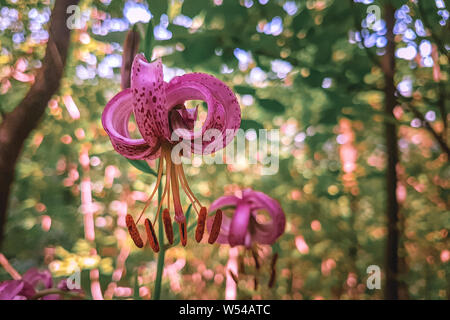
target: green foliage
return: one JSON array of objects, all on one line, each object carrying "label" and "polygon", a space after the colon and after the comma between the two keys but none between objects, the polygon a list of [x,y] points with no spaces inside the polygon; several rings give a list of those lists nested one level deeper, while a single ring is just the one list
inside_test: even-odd
[{"label": "green foliage", "polygon": [[265,110],[272,113],[284,113],[286,109],[285,106],[276,100],[270,99],[258,99],[258,104]]},{"label": "green foliage", "polygon": [[148,163],[146,161],[142,160],[135,160],[127,159],[131,165],[132,165],[142,172],[156,176],[158,176],[157,175],[156,171],[149,167]]}]

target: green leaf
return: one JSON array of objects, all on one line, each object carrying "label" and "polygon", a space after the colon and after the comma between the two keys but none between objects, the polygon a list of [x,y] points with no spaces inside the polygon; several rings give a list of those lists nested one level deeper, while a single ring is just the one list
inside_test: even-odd
[{"label": "green leaf", "polygon": [[183,1],[182,10],[182,14],[183,14],[190,17],[194,17],[199,14],[202,9],[205,9],[205,5],[207,5],[207,1],[191,0],[185,0]]},{"label": "green leaf", "polygon": [[277,253],[280,254],[281,252],[281,248],[278,242],[275,242],[272,246],[272,250],[273,254]]},{"label": "green leaf", "polygon": [[256,91],[255,89],[247,86],[236,85],[235,87],[234,85],[234,91],[242,95],[246,94],[255,95]]},{"label": "green leaf", "polygon": [[250,120],[245,119],[241,120],[241,124],[240,128],[246,131],[246,130],[253,129],[258,133],[260,129],[264,129],[264,126],[260,123],[254,120]]},{"label": "green leaf", "polygon": [[301,30],[306,30],[315,25],[312,18],[309,12],[309,10],[304,9],[296,16],[295,16],[292,22],[292,26],[294,30],[295,34],[296,33]]},{"label": "green leaf", "polygon": [[168,2],[170,1],[164,0],[151,0],[147,2],[149,6],[149,9],[152,15],[152,21],[153,19],[155,20],[155,24],[158,24],[160,20],[160,16],[168,11]]},{"label": "green leaf", "polygon": [[133,295],[133,299],[136,300],[141,300],[141,298],[139,294],[139,285],[138,278],[138,274],[137,272],[134,278],[134,282]]},{"label": "green leaf", "polygon": [[286,107],[282,104],[276,100],[270,99],[258,99],[258,102],[261,107],[267,111],[274,113],[284,113],[286,109]]},{"label": "green leaf", "polygon": [[118,31],[114,32],[109,32],[107,35],[103,36],[91,33],[90,36],[96,40],[106,43],[116,42],[121,44],[124,43],[128,31]]},{"label": "green leaf", "polygon": [[127,159],[131,165],[132,165],[139,170],[145,173],[153,175],[156,177],[157,175],[156,171],[149,167],[148,163],[146,161],[142,160],[135,160]]},{"label": "green leaf", "polygon": [[186,217],[186,224],[188,224],[191,212],[192,206],[192,204],[190,204],[187,210],[185,215]]},{"label": "green leaf", "polygon": [[144,53],[148,61],[151,61],[152,53],[153,32],[154,27],[153,26],[152,20],[150,20],[147,25],[146,33],[145,38],[145,49]]},{"label": "green leaf", "polygon": [[191,36],[185,43],[186,48],[183,53],[184,58],[187,63],[192,65],[204,63],[211,58],[215,56],[214,51],[216,47],[217,43],[217,38],[213,36],[207,35],[199,35],[195,36]]}]

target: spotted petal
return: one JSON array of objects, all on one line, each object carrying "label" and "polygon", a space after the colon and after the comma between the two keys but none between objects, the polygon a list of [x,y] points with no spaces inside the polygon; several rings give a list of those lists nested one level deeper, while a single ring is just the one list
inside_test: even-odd
[{"label": "spotted petal", "polygon": [[122,155],[130,159],[152,159],[159,156],[159,143],[157,139],[154,139],[149,143],[143,139],[132,139],[129,134],[128,125],[129,119],[133,110],[133,97],[130,89],[125,89],[112,98],[107,104],[102,114],[102,125],[109,136],[112,144],[115,150]]},{"label": "spotted petal", "polygon": [[286,220],[285,215],[279,203],[262,192],[246,189],[243,193],[243,198],[247,201],[251,203],[252,211],[256,211],[258,209],[266,209],[272,219],[270,222],[264,223],[259,223],[254,220],[252,234],[252,240],[262,244],[273,244],[277,238],[282,235],[285,229]]},{"label": "spotted petal", "polygon": [[242,245],[246,244],[246,237],[249,232],[249,226],[251,213],[250,209],[250,205],[244,201],[240,201],[236,208],[236,210],[231,222],[229,234],[229,244],[232,246],[238,245]]},{"label": "spotted petal", "polygon": [[166,85],[163,79],[163,72],[162,63],[160,59],[150,63],[146,59],[143,54],[138,54],[135,58],[132,67],[131,82],[131,86],[133,97],[133,107],[137,125],[142,136],[146,140],[148,144],[153,145],[155,139],[159,139],[163,138],[170,139],[170,135],[169,118],[168,113],[169,109],[166,102]]}]

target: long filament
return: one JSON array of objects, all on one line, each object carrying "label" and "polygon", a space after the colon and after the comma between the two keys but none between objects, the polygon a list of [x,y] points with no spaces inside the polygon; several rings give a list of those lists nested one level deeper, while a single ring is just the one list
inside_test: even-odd
[{"label": "long filament", "polygon": [[[173,200],[175,209],[175,215],[177,215],[177,210],[182,210],[180,199],[179,191],[178,180],[176,174],[172,174],[174,175],[171,175],[171,184],[173,196]],[[170,165],[172,165],[171,169],[174,171],[175,171],[175,167],[173,163]]]},{"label": "long filament", "polygon": [[167,179],[167,182],[165,182],[169,185],[168,188],[167,203],[167,208],[170,213],[171,206],[170,208],[171,193],[170,180],[171,179]]},{"label": "long filament", "polygon": [[163,165],[163,161],[164,157],[163,156],[165,152],[162,148],[162,152],[161,150],[162,155],[160,158],[158,169],[158,175],[156,184],[154,189],[147,201],[139,217],[136,222],[136,224],[139,222],[143,214],[150,204],[155,194],[158,189],[161,182],[162,175],[163,169],[162,171]]},{"label": "long filament", "polygon": [[[187,179],[184,174],[183,167],[180,165],[177,166],[178,171],[179,172],[177,172],[181,183],[181,181],[183,181],[182,186],[186,194],[190,199],[192,203],[196,202],[200,207],[201,208],[202,206],[199,200],[197,199],[192,191],[189,186]],[[196,209],[197,213],[199,213],[198,209],[197,211]],[[194,201],[191,200],[194,199]],[[191,197],[188,196],[190,195]]]},{"label": "long filament", "polygon": [[[180,175],[180,168],[176,166],[175,169],[177,171],[177,175],[181,186],[187,196],[193,205],[194,208],[197,213],[198,215],[199,213],[199,209],[197,208],[197,204],[198,205],[196,201],[193,197],[193,195],[189,192],[188,191],[184,182]],[[201,209],[201,204],[200,207]]]},{"label": "long filament", "polygon": [[182,178],[186,187],[186,188],[193,197],[197,202],[200,206],[200,207],[202,206],[200,202],[195,196],[195,195],[191,189],[190,188],[186,177],[184,173],[184,171],[182,165],[178,165],[180,177]]},{"label": "long filament", "polygon": [[168,191],[168,189],[170,185],[169,180],[170,182],[172,168],[171,167],[170,163],[167,161],[166,162],[166,181],[164,191],[160,201],[158,205],[157,211],[154,219],[153,224],[154,226],[156,223],[157,217],[158,217],[163,203],[166,195]]}]

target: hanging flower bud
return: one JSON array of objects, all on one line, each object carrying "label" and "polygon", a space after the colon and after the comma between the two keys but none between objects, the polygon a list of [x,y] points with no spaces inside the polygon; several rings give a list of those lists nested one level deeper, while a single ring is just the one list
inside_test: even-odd
[{"label": "hanging flower bud", "polygon": [[130,81],[131,69],[135,55],[136,55],[139,47],[140,39],[139,33],[132,28],[127,34],[123,47],[123,51],[121,71],[121,89],[125,89],[130,87]]}]

